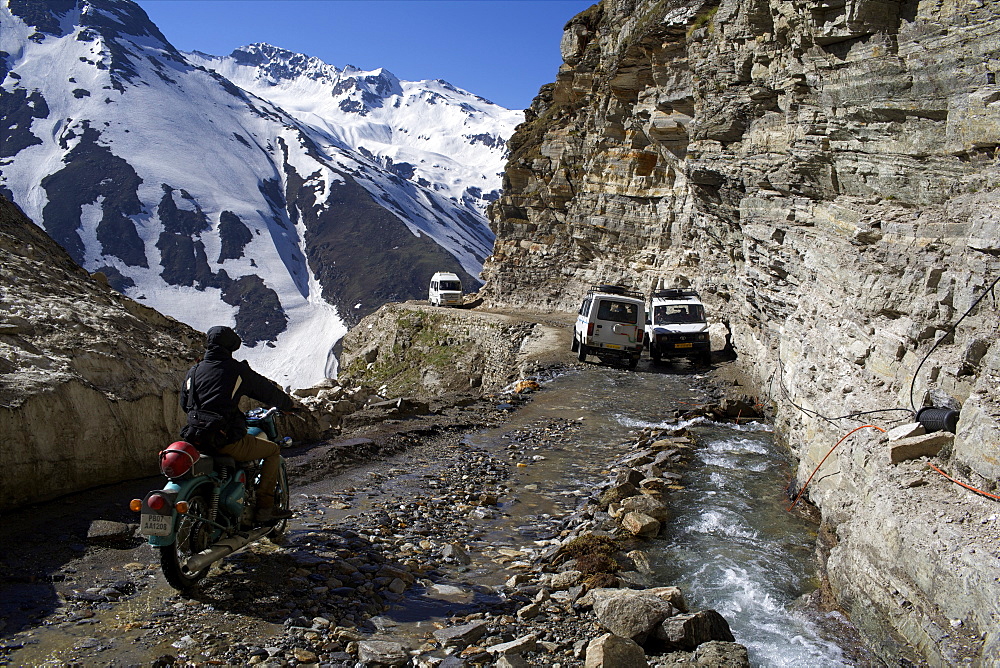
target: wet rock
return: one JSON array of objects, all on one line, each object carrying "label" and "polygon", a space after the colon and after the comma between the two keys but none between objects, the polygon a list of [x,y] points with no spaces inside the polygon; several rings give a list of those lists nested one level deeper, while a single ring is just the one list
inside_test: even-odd
[{"label": "wet rock", "polygon": [[726,620],[717,612],[713,610],[704,610],[694,613],[682,613],[664,620],[656,633],[656,638],[662,641],[669,647],[685,650],[692,650],[703,643],[714,640],[723,641],[733,643],[735,639]]},{"label": "wet rock", "polygon": [[631,639],[608,633],[592,640],[586,647],[586,653],[585,668],[644,668],[648,665],[643,648]]},{"label": "wet rock", "polygon": [[600,625],[615,635],[634,640],[641,643],[658,628],[662,622],[678,612],[674,606],[656,595],[640,591],[612,589],[599,589],[592,591],[593,609]]},{"label": "wet rock", "polygon": [[481,638],[486,632],[488,627],[488,623],[484,621],[476,621],[459,626],[445,628],[434,631],[433,636],[443,648],[453,647],[467,647]]}]

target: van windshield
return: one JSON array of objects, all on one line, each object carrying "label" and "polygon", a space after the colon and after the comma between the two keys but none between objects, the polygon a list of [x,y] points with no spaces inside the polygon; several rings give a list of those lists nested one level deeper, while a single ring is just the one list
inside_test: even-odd
[{"label": "van windshield", "polygon": [[605,300],[601,300],[598,311],[598,319],[622,323],[633,324],[637,323],[637,319],[639,308],[637,304],[633,303]]},{"label": "van windshield", "polygon": [[460,281],[442,280],[440,283],[440,290],[457,291],[462,291],[462,286]]},{"label": "van windshield", "polygon": [[678,305],[661,305],[654,307],[653,317],[654,325],[693,323],[706,323],[703,306],[697,304],[685,305]]}]

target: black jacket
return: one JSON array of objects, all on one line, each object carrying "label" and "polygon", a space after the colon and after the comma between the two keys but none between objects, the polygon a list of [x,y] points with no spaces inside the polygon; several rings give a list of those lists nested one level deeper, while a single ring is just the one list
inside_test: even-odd
[{"label": "black jacket", "polygon": [[232,354],[241,344],[239,337],[229,327],[214,327],[208,331],[205,358],[188,371],[180,395],[181,408],[186,412],[196,408],[218,413],[226,417],[229,442],[235,441],[246,433],[245,416],[239,408],[239,401],[242,396],[247,396],[269,406],[277,406],[281,411],[293,408],[293,400],[270,380],[252,370],[247,362],[234,360]]}]

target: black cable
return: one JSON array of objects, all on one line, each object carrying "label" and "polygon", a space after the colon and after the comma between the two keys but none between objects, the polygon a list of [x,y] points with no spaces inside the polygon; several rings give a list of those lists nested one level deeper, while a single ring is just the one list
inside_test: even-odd
[{"label": "black cable", "polygon": [[800,406],[793,401],[783,382],[783,363],[781,359],[780,348],[779,346],[778,355],[779,385],[783,392],[787,401],[793,406],[808,417],[816,417],[821,418],[835,427],[838,427],[831,419],[815,411]]},{"label": "black cable", "polygon": [[922,366],[933,352],[957,327],[972,311],[987,294],[991,294],[993,289],[1000,280],[1000,276],[998,276],[989,287],[984,290],[982,294],[978,297],[961,317],[939,338],[925,355],[914,372],[911,382],[909,393],[909,399],[912,412],[917,413],[913,399],[913,393],[917,377]]}]

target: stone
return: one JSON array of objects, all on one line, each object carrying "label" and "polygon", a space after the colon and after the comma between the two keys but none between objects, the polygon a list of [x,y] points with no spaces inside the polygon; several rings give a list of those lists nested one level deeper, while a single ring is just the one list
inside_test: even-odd
[{"label": "stone", "polygon": [[621,525],[624,530],[638,537],[650,538],[656,536],[660,531],[661,527],[661,523],[652,517],[640,512],[627,512],[621,519]]},{"label": "stone", "polygon": [[633,640],[609,633],[591,640],[586,649],[585,668],[644,668],[649,665],[642,647]]},{"label": "stone", "polygon": [[471,563],[472,559],[461,545],[457,543],[449,543],[442,547],[441,556],[446,559],[450,559],[462,565],[467,565]]},{"label": "stone", "polygon": [[293,648],[293,654],[296,660],[301,664],[313,664],[318,662],[318,656],[313,652],[309,650],[301,648]]},{"label": "stone", "polygon": [[540,603],[535,602],[518,609],[516,614],[519,620],[529,620],[538,616],[542,612],[542,607]]},{"label": "stone", "polygon": [[645,590],[646,593],[654,595],[666,601],[681,612],[688,612],[688,608],[683,594],[680,588],[673,586],[663,586],[650,588]]},{"label": "stone", "polygon": [[435,630],[433,634],[434,637],[442,647],[465,647],[471,645],[482,637],[486,632],[488,628],[488,623],[484,621],[478,620],[467,624]]},{"label": "stone", "polygon": [[665,619],[677,614],[678,610],[668,602],[656,595],[642,591],[610,589],[599,589],[591,592],[594,612],[601,626],[616,635],[631,639],[641,643],[658,628]]},{"label": "stone", "polygon": [[935,457],[943,447],[952,445],[956,436],[949,432],[938,431],[923,435],[900,439],[890,443],[890,459],[893,464],[922,457]]},{"label": "stone", "polygon": [[494,664],[496,668],[528,668],[532,665],[520,654],[512,654],[510,655],[501,655]]},{"label": "stone", "polygon": [[919,421],[898,426],[890,430],[886,433],[886,437],[890,443],[901,439],[924,435],[926,431],[923,425]]},{"label": "stone", "polygon": [[577,585],[580,581],[582,577],[582,573],[577,570],[569,570],[553,574],[551,581],[551,587],[555,590],[567,590]]},{"label": "stone", "polygon": [[721,614],[713,610],[704,610],[694,613],[684,613],[665,619],[656,631],[656,638],[672,648],[689,651],[706,642],[713,640],[736,642],[728,624]]},{"label": "stone", "polygon": [[599,498],[599,505],[602,509],[606,509],[611,503],[619,503],[624,499],[635,495],[639,493],[635,485],[626,482],[621,484],[615,485],[602,492]]},{"label": "stone", "polygon": [[712,640],[699,645],[696,649],[693,657],[696,665],[708,668],[750,668],[751,665],[746,647],[738,643]]},{"label": "stone", "polygon": [[486,648],[486,651],[495,656],[521,654],[527,652],[534,652],[537,648],[537,636],[534,634],[529,634],[509,642],[501,643]]},{"label": "stone", "polygon": [[92,544],[108,546],[119,544],[131,538],[134,532],[134,527],[124,523],[104,520],[95,520],[89,525],[87,536],[87,541]]},{"label": "stone", "polygon": [[646,515],[660,522],[666,522],[669,518],[669,512],[667,506],[660,501],[647,495],[639,495],[623,499],[620,507],[629,512],[638,512]]},{"label": "stone", "polygon": [[363,663],[390,666],[398,666],[405,665],[410,659],[409,654],[404,646],[400,642],[375,640],[363,640],[358,642],[358,659]]}]

